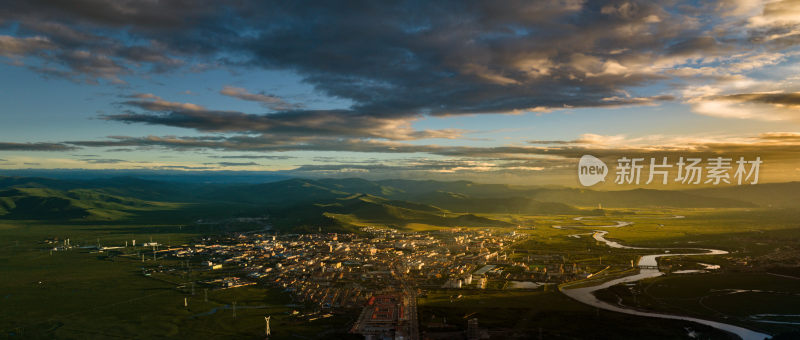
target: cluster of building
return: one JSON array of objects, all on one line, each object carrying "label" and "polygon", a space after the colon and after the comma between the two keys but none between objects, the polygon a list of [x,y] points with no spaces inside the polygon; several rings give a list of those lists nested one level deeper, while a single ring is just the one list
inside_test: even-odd
[{"label": "cluster of building", "polygon": [[[503,273],[497,266],[513,266],[508,247],[523,236],[516,233],[500,233],[490,230],[455,229],[435,232],[403,232],[391,229],[365,227],[362,234],[289,234],[279,235],[257,234],[243,234],[213,239],[205,239],[202,243],[159,250],[161,256],[202,258],[202,266],[210,270],[221,270],[226,273],[233,269],[252,280],[265,282],[291,292],[299,301],[314,303],[323,308],[345,307],[364,304],[377,291],[400,287],[400,281],[418,287],[439,287],[450,281],[457,280],[470,285],[474,274],[477,282],[491,275],[499,275]],[[492,270],[477,270],[491,263]]]},{"label": "cluster of building", "polygon": [[338,234],[334,233],[298,234],[247,233],[205,239],[195,244],[158,250],[159,256],[182,258],[200,264],[206,270],[219,272],[219,278],[206,283],[222,288],[237,287],[257,283],[278,287],[291,295],[296,301],[323,313],[364,308],[351,331],[375,338],[411,339],[416,332],[416,294],[427,289],[509,289],[509,282],[528,282],[520,288],[536,288],[542,281],[556,283],[586,276],[576,264],[567,264],[561,256],[540,255],[515,252],[512,245],[525,238],[524,234],[493,229],[458,228],[426,232],[406,232],[388,228],[364,227],[359,234]]},{"label": "cluster of building", "polygon": [[363,335],[367,340],[388,339],[402,340],[418,338],[417,321],[417,317],[415,308],[416,304],[414,293],[406,293],[395,292],[374,295],[368,300],[359,317],[352,327],[351,332]]}]

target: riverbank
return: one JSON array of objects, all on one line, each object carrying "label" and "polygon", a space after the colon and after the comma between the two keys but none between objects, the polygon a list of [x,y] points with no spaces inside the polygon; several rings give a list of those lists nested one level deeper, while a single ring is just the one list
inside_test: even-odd
[{"label": "riverbank", "polygon": [[[660,257],[690,255],[718,255],[727,254],[727,251],[714,249],[692,249],[693,253],[661,253],[642,256],[637,263],[639,269],[637,273],[597,284],[592,286],[570,289],[568,285],[560,286],[559,290],[567,296],[575,300],[594,307],[610,311],[640,316],[689,321],[705,325],[735,334],[745,340],[761,340],[771,338],[770,335],[737,326],[714,321],[685,316],[648,312],[618,305],[614,305],[600,300],[595,296],[594,292],[619,284],[634,282],[663,275],[661,271],[657,269],[657,259]],[[604,237],[609,231],[597,230],[593,235],[594,239],[607,245],[612,248],[623,249],[658,250],[666,250],[663,248],[648,248],[627,246],[617,242],[608,240]],[[618,221],[618,225],[609,227],[617,227],[622,223]]]}]

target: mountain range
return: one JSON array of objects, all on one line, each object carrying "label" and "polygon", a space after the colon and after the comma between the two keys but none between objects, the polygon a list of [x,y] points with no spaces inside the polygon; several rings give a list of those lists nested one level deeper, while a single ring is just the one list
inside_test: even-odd
[{"label": "mountain range", "polygon": [[457,181],[410,180],[318,179],[293,178],[257,184],[192,182],[188,181],[157,181],[132,177],[89,179],[56,179],[37,177],[0,177],[0,219],[50,219],[115,220],[131,218],[149,211],[187,209],[191,218],[205,218],[204,213],[246,215],[268,215],[280,226],[355,226],[365,224],[401,226],[416,223],[443,226],[505,226],[509,223],[474,214],[513,213],[533,215],[564,214],[588,215],[600,213],[597,207],[609,208],[794,208],[800,195],[800,183],[796,182],[680,190],[661,190],[643,189],[608,191],[548,186],[518,186]]}]

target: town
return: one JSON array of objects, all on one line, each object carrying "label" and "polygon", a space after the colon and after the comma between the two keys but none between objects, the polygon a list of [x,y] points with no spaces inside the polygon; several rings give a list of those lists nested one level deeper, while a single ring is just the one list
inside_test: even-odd
[{"label": "town", "polygon": [[[529,238],[527,233],[494,229],[454,228],[435,231],[409,232],[388,228],[364,227],[357,233],[280,234],[269,231],[231,234],[202,238],[192,244],[165,246],[156,242],[146,242],[137,248],[92,246],[100,253],[129,248],[124,256],[140,258],[142,262],[158,261],[159,266],[142,267],[143,274],[149,276],[155,272],[205,271],[207,279],[191,284],[192,293],[195,287],[214,290],[229,289],[251,285],[266,285],[280,289],[306,310],[295,313],[310,320],[329,317],[338,313],[350,313],[359,315],[350,332],[376,339],[417,339],[419,335],[416,302],[417,296],[424,296],[429,289],[537,289],[544,286],[590,277],[589,268],[566,262],[561,254],[529,254],[511,246]],[[476,320],[470,320],[470,336],[480,338]],[[60,249],[69,246],[66,239]]]}]

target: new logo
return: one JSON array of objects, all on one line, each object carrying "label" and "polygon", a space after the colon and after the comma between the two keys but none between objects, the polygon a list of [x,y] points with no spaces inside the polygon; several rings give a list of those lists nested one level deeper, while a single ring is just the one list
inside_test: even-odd
[{"label": "new logo", "polygon": [[578,170],[578,177],[582,186],[591,186],[600,182],[604,182],[605,178],[608,173],[608,168],[604,162],[593,156],[589,155],[585,155],[580,158]]}]

